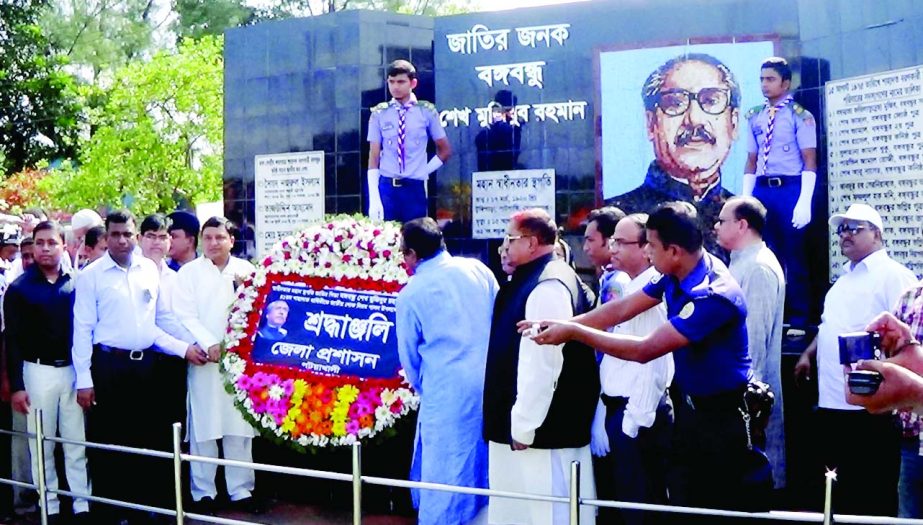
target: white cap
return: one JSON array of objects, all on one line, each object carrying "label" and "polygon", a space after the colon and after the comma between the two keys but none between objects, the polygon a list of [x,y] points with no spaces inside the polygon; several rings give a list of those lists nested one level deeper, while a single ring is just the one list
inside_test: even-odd
[{"label": "white cap", "polygon": [[103,221],[99,214],[92,210],[88,209],[82,209],[73,215],[71,222],[71,227],[75,230],[103,225]]},{"label": "white cap", "polygon": [[879,231],[883,231],[883,221],[879,213],[872,207],[866,204],[857,203],[850,205],[846,212],[832,215],[828,221],[828,223],[832,228],[836,228],[846,220],[863,221],[870,223],[876,227]]}]

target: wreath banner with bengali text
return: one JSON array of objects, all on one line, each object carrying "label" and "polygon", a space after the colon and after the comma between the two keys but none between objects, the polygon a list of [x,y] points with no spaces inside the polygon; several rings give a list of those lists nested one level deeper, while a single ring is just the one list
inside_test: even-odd
[{"label": "wreath banner with bengali text", "polygon": [[265,437],[301,451],[354,444],[390,433],[398,420],[417,408],[420,400],[404,379],[398,358],[395,319],[397,294],[409,278],[400,251],[399,224],[374,222],[365,217],[337,215],[280,240],[252,275],[243,278],[230,312],[221,365],[227,388],[245,419]]}]

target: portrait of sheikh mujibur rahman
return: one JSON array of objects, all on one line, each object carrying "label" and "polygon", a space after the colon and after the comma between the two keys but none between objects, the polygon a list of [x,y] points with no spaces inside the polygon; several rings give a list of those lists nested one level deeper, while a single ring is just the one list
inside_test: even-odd
[{"label": "portrait of sheikh mujibur rahman", "polygon": [[[655,158],[650,164],[643,182],[635,189],[606,201],[628,213],[649,212],[663,202],[680,200],[690,202],[697,208],[701,229],[707,233],[705,243],[707,251],[726,259],[728,254],[716,243],[713,228],[724,202],[733,194],[721,186],[721,168],[737,138],[741,92],[733,74],[721,61],[707,54],[691,53],[670,59],[649,75],[642,88],[647,138],[652,143]],[[607,174],[607,176],[627,176],[631,174]]]}]

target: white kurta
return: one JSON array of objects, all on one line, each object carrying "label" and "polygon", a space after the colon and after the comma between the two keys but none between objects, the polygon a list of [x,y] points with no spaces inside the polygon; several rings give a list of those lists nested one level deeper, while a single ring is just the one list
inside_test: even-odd
[{"label": "white kurta", "polygon": [[[222,272],[208,259],[203,256],[183,266],[177,274],[172,301],[176,316],[203,350],[222,342],[227,326],[229,310],[235,298],[234,280],[252,273],[254,266],[243,260],[232,257]],[[220,439],[224,436],[253,437],[255,433],[234,405],[233,398],[225,389],[218,363],[209,363],[202,366],[188,366],[188,428],[192,428],[197,441],[207,441]]]},{"label": "white kurta", "polygon": [[[555,449],[528,449],[521,451],[512,451],[509,446],[489,442],[489,474],[490,488],[496,490],[559,496],[568,496],[571,461],[581,462],[581,498],[592,498],[596,495],[590,447]],[[511,432],[513,439],[524,444],[531,444],[536,430],[546,418],[563,365],[563,345],[539,345],[526,336],[520,341],[517,380],[517,398],[511,412]],[[488,522],[492,525],[561,525],[568,523],[568,510],[567,505],[494,497],[489,501]],[[568,319],[573,316],[570,293],[559,281],[543,281],[531,292],[526,303],[525,318],[530,320],[551,319]],[[587,525],[595,524],[596,508],[588,506],[581,506],[581,523]]]}]

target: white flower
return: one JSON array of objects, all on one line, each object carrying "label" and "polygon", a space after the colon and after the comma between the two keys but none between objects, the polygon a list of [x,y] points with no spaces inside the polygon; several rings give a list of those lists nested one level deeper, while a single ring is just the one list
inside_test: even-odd
[{"label": "white flower", "polygon": [[280,385],[276,384],[271,386],[268,391],[268,395],[271,399],[275,400],[279,400],[283,397],[285,393],[285,389]]}]

